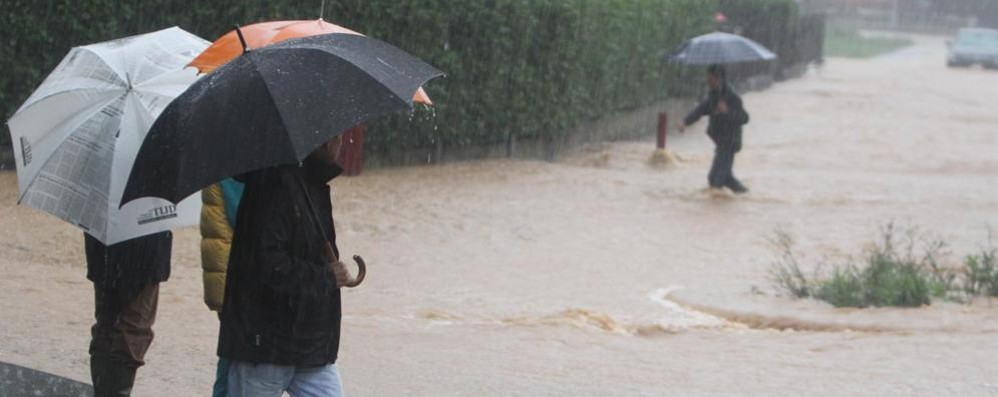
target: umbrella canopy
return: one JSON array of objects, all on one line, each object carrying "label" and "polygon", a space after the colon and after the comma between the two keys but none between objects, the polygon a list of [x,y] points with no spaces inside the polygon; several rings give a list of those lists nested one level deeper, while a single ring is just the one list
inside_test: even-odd
[{"label": "umbrella canopy", "polygon": [[679,49],[669,56],[669,61],[689,65],[705,65],[765,61],[776,59],[776,55],[761,45],[747,38],[733,34],[721,32],[716,32],[699,36],[689,40],[682,44]]},{"label": "umbrella canopy", "polygon": [[154,120],[172,100],[198,78],[194,69],[184,70],[185,65],[207,46],[209,42],[176,27],[156,32],[72,49],[8,122],[15,148],[20,203],[48,212],[82,229],[106,245],[198,222],[200,200],[176,202],[150,198],[136,201],[123,206],[121,200],[126,181],[141,143]]},{"label": "umbrella canopy", "polygon": [[[201,73],[209,73],[240,55],[244,52],[243,39],[247,48],[254,49],[281,42],[289,39],[333,33],[339,33],[361,35],[361,33],[327,22],[321,19],[313,20],[268,21],[240,27],[239,31],[243,37],[242,41],[236,30],[231,31],[222,36],[191,62],[190,66],[196,67]],[[432,105],[432,101],[421,87],[416,93],[413,98],[415,102]]]},{"label": "umbrella canopy", "polygon": [[289,40],[248,52],[202,78],[168,106],[152,128],[138,155],[125,192],[125,201],[150,196],[177,202],[204,187],[224,178],[274,165],[298,163],[321,144],[357,124],[385,114],[411,108],[415,91],[429,80],[443,73],[392,45],[363,36],[347,34],[328,34]]}]

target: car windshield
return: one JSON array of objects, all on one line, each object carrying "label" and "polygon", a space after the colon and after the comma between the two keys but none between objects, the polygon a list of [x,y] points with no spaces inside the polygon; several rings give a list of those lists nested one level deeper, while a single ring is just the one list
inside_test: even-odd
[{"label": "car windshield", "polygon": [[998,47],[998,31],[994,30],[964,30],[959,33],[956,43],[961,46],[974,47]]}]

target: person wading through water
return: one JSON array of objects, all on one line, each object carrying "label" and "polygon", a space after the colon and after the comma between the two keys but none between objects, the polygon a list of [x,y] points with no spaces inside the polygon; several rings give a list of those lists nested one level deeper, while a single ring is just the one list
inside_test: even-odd
[{"label": "person wading through water", "polygon": [[686,127],[696,122],[703,116],[709,116],[709,124],[706,132],[715,145],[715,153],[708,177],[708,183],[711,188],[720,189],[726,187],[736,194],[747,193],[748,189],[733,175],[733,166],[735,154],[742,149],[742,126],[748,123],[750,117],[743,107],[742,101],[740,97],[727,82],[725,68],[720,65],[713,65],[708,68],[707,75],[707,80],[710,91],[708,97],[687,115],[680,123],[678,127],[680,132],[684,132]]}]

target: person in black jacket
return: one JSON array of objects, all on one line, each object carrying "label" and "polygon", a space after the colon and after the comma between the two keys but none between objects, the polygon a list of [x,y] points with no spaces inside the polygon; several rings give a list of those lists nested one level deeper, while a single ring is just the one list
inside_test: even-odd
[{"label": "person in black jacket", "polygon": [[315,150],[302,164],[271,167],[242,175],[238,179],[246,185],[239,205],[230,254],[217,354],[231,361],[228,390],[230,395],[279,396],[286,391],[293,396],[300,395],[338,396],[342,394],[342,385],[335,365],[339,347],[341,315],[340,287],[352,281],[339,259],[332,214],[329,182],[343,171],[335,162],[341,141],[339,136]]},{"label": "person in black jacket", "polygon": [[726,72],[723,66],[713,65],[708,68],[708,85],[710,89],[708,97],[689,113],[679,125],[680,132],[684,131],[686,127],[694,123],[704,116],[709,116],[708,135],[715,144],[715,153],[708,179],[709,187],[716,188],[727,187],[735,193],[745,193],[749,190],[734,177],[732,169],[735,155],[741,149],[742,141],[742,126],[748,123],[750,117],[743,107],[742,101],[739,96],[726,81]]},{"label": "person in black jacket", "polygon": [[95,323],[92,328],[92,337],[89,350],[91,373],[95,396],[130,396],[138,367],[144,365],[144,357],[153,339],[152,327],[155,320],[158,301],[159,283],[164,282],[169,278],[172,243],[172,234],[167,231],[133,239],[107,246],[95,238],[85,234],[85,247],[87,263],[87,277],[94,283],[95,297]]}]

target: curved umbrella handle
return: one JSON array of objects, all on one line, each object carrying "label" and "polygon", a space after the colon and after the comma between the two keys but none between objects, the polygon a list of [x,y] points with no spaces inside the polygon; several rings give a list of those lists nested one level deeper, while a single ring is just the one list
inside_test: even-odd
[{"label": "curved umbrella handle", "polygon": [[343,285],[346,287],[353,288],[359,286],[363,281],[366,275],[366,264],[362,257],[358,255],[354,255],[353,258],[358,266],[358,274],[353,280]]}]

